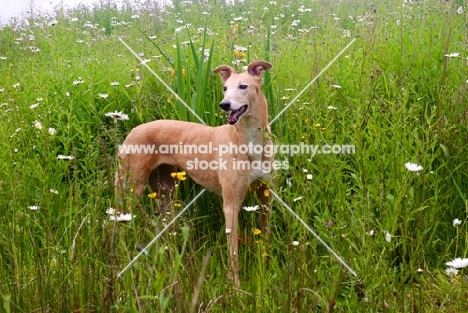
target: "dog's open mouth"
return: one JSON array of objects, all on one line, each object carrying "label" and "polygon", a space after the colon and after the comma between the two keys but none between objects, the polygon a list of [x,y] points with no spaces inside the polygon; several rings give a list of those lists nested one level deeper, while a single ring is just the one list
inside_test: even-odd
[{"label": "dog's open mouth", "polygon": [[249,105],[242,105],[238,110],[234,110],[230,111],[229,115],[227,116],[227,120],[230,125],[233,125],[237,123],[242,115],[246,113],[248,106]]}]

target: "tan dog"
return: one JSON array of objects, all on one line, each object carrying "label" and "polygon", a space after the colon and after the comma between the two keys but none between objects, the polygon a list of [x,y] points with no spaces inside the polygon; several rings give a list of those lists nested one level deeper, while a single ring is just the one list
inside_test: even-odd
[{"label": "tan dog", "polygon": [[[147,181],[153,190],[170,197],[176,180],[170,175],[177,168],[183,169],[194,181],[223,198],[223,209],[225,217],[230,266],[235,285],[239,285],[238,236],[238,214],[249,190],[255,189],[262,204],[268,204],[270,199],[265,182],[271,181],[271,172],[260,170],[257,164],[262,164],[264,169],[273,163],[273,156],[257,148],[271,145],[267,101],[261,90],[263,71],[272,67],[270,63],[263,61],[255,61],[248,65],[247,71],[237,74],[234,69],[226,65],[219,66],[212,72],[219,73],[223,84],[224,98],[220,104],[221,109],[228,112],[227,120],[229,124],[217,127],[210,127],[195,123],[171,120],[158,120],[135,127],[126,138],[123,145],[153,145],[157,148],[187,145],[205,147],[210,144],[213,148],[211,153],[202,153],[194,148],[188,153],[167,153],[129,154],[119,153],[119,157],[123,160],[116,177],[116,186],[120,188],[133,188],[135,194],[142,195]],[[268,208],[262,205],[263,212],[261,220],[262,229],[268,233]],[[230,151],[220,151],[222,145],[231,147]],[[235,147],[244,147],[243,151],[236,151]],[[244,151],[250,144],[251,149]]]}]

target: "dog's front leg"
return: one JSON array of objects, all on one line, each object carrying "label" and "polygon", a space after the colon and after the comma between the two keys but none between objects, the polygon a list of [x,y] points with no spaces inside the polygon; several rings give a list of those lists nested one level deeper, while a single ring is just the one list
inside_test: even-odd
[{"label": "dog's front leg", "polygon": [[239,209],[237,209],[232,206],[224,206],[224,211],[226,223],[226,229],[228,250],[230,277],[234,282],[235,286],[240,286],[239,273],[239,269],[238,246],[238,217]]},{"label": "dog's front leg", "polygon": [[237,183],[229,185],[229,187],[223,189],[223,209],[225,217],[228,251],[229,258],[230,276],[233,280],[236,287],[240,285],[239,272],[238,242],[239,235],[238,234],[238,216],[241,206],[249,188],[238,188],[240,187],[245,187],[237,181]]}]

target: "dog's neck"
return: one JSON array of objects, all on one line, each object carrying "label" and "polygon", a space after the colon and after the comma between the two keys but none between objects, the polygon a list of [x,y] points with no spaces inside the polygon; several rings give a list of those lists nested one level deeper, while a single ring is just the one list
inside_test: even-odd
[{"label": "dog's neck", "polygon": [[[265,144],[270,143],[270,128],[268,124],[268,109],[266,99],[264,95],[260,93],[255,102],[250,104],[251,112],[242,118],[240,120],[235,126],[239,141],[239,145],[260,145],[263,147]],[[248,155],[251,161],[262,159],[262,154],[248,153]]]}]

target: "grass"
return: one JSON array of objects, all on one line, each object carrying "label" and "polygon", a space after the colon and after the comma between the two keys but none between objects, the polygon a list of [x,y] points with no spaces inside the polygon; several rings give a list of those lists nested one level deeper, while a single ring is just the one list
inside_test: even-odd
[{"label": "grass", "polygon": [[[0,222],[0,304],[4,312],[135,312],[302,312],[463,311],[466,305],[466,269],[452,277],[445,272],[447,260],[467,257],[468,219],[467,147],[467,13],[456,13],[463,1],[413,3],[385,1],[291,2],[260,0],[226,5],[222,3],[180,2],[165,8],[149,3],[125,3],[121,8],[104,1],[92,7],[56,8],[53,19],[44,14],[20,18],[0,28],[0,161],[0,206],[4,215]],[[177,206],[170,215],[153,215],[158,209],[156,200],[143,196],[140,209],[132,202],[134,218],[130,223],[111,223],[105,210],[115,207],[113,185],[116,149],[130,129],[146,121],[171,118],[197,121],[175,97],[121,44],[119,36],[133,48],[210,126],[226,123],[217,107],[222,95],[219,77],[210,73],[214,67],[241,59],[272,61],[274,68],[265,76],[264,91],[269,101],[270,120],[356,36],[357,40],[272,126],[276,144],[354,144],[355,154],[277,155],[276,159],[289,161],[289,170],[279,171],[275,192],[359,274],[354,278],[278,201],[274,201],[271,241],[252,231],[259,227],[257,213],[241,212],[241,288],[235,288],[226,280],[227,252],[221,199],[206,192],[120,279],[116,274],[202,189],[188,180],[181,183],[177,192]],[[129,120],[115,123],[103,114],[119,110],[129,115]],[[403,166],[407,161],[422,165],[422,172],[410,172]],[[70,161],[57,159],[58,155],[74,156]],[[248,198],[244,205],[255,205],[255,198]],[[463,221],[458,227],[451,223],[457,218]],[[246,51],[235,51],[235,46],[245,46]],[[286,178],[290,177],[293,185],[287,188]],[[444,56],[458,51],[459,57]]]}]

